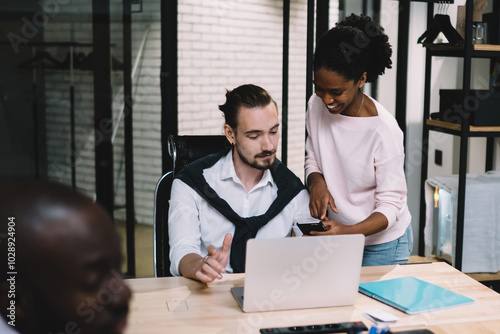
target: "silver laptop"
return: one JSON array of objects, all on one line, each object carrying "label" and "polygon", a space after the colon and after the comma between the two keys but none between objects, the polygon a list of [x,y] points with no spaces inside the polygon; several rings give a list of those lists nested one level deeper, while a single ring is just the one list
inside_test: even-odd
[{"label": "silver laptop", "polygon": [[277,239],[250,239],[247,244],[244,287],[233,287],[231,291],[244,312],[254,312],[353,305],[357,298],[365,236],[361,235],[337,235],[329,236],[293,237]]}]

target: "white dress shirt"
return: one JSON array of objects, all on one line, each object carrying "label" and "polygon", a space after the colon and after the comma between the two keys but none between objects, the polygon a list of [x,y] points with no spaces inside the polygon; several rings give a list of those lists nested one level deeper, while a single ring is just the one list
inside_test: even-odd
[{"label": "white dress shirt", "polygon": [[[224,236],[228,233],[234,235],[235,225],[212,207],[194,190],[179,179],[174,179],[172,187],[169,212],[169,234],[171,266],[170,270],[173,275],[180,275],[178,269],[181,259],[186,255],[192,253],[198,254],[203,257],[207,255],[206,247],[213,245],[218,249],[222,247]],[[277,187],[269,170],[265,171],[261,180],[248,192],[237,176],[234,167],[232,156],[232,150],[222,158],[211,167],[202,171],[207,182],[221,198],[225,200],[234,211],[242,217],[250,217],[264,214],[277,196]],[[316,220],[310,216],[309,205],[309,194],[305,188],[274,218],[258,231],[256,238],[278,238],[290,236],[292,228],[298,236],[302,234],[296,226],[295,222],[310,222]],[[229,274],[233,272],[229,262],[226,269]]]}]

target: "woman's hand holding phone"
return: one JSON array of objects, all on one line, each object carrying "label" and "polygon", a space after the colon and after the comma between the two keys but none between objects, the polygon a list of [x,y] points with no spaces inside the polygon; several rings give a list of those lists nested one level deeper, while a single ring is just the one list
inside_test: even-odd
[{"label": "woman's hand holding phone", "polygon": [[312,230],[313,231],[324,232],[328,230],[326,226],[323,225],[322,221],[316,221],[318,222],[301,223],[297,223],[297,225],[304,235],[311,235]]}]

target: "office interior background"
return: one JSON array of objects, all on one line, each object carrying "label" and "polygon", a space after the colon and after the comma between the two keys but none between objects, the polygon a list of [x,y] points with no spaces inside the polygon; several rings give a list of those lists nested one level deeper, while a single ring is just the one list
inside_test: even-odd
[{"label": "office interior background", "polygon": [[[280,144],[286,143],[286,157],[279,155],[296,175],[303,179],[306,93],[307,84],[308,10],[309,6],[326,6],[328,10],[328,26],[332,27],[340,19],[353,12],[377,16],[389,36],[393,49],[393,68],[365,90],[391,111],[396,113],[398,71],[406,71],[404,123],[409,208],[412,213],[415,241],[418,246],[420,205],[421,167],[425,50],[416,40],[426,29],[427,2],[348,0],[285,0],[180,0],[176,1],[140,0],[87,1],[83,0],[4,0],[0,5],[0,184],[19,178],[36,178],[53,180],[71,185],[105,205],[116,221],[125,221],[129,224],[151,226],[153,222],[154,191],[157,181],[168,168],[164,139],[172,130],[184,135],[222,135],[223,118],[217,106],[224,102],[225,91],[245,83],[254,83],[267,89],[277,102],[280,113],[286,107],[286,120],[282,120],[288,131]],[[431,110],[437,111],[439,103],[438,89],[457,89],[462,85],[463,59],[436,58],[433,63]],[[458,174],[458,138],[442,133],[432,133],[429,139],[429,157],[438,149],[444,155],[440,166],[429,160],[429,176]],[[484,173],[485,138],[470,139],[468,172]],[[488,89],[489,60],[473,60],[473,89]],[[401,2],[410,7],[405,42],[407,65],[402,70],[399,47]],[[283,44],[288,42],[287,94],[283,95]],[[459,5],[464,5],[466,0],[458,0],[444,9],[454,23]],[[288,39],[284,38],[284,3],[289,3]],[[494,170],[500,169],[499,142],[497,138],[494,143]],[[175,114],[176,124],[166,124],[162,116],[166,113]],[[127,155],[132,157],[127,168]],[[126,138],[127,127],[131,138]]]}]

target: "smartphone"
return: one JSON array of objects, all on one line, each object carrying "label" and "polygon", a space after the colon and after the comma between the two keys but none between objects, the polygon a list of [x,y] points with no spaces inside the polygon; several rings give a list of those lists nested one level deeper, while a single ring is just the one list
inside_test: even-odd
[{"label": "smartphone", "polygon": [[302,232],[302,233],[306,235],[310,235],[310,232],[313,231],[327,231],[327,229],[320,220],[316,222],[308,223],[297,223],[297,225]]}]

